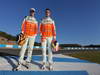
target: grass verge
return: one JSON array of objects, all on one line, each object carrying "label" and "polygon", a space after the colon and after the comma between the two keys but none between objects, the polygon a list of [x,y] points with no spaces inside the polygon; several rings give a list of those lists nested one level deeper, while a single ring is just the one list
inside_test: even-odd
[{"label": "grass verge", "polygon": [[99,63],[100,65],[100,51],[78,51],[80,52],[76,52],[71,54],[64,54],[67,55],[78,58],[90,61],[91,62]]}]

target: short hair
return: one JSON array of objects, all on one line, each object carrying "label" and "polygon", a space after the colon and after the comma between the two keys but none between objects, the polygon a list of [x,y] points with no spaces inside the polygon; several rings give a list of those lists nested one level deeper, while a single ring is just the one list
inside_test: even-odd
[{"label": "short hair", "polygon": [[46,8],[45,11],[49,10],[50,12],[52,11],[48,8]]}]

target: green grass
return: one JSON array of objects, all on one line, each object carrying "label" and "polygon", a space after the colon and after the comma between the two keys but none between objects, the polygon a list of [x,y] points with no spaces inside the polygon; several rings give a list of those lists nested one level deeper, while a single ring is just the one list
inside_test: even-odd
[{"label": "green grass", "polygon": [[65,54],[73,57],[76,57],[82,59],[87,60],[91,62],[99,63],[100,65],[100,51],[79,51],[81,52],[77,52],[70,54]]}]

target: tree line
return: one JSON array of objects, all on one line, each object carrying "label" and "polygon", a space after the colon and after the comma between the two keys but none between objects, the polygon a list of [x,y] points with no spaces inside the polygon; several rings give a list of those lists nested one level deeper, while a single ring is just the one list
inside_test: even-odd
[{"label": "tree line", "polygon": [[16,40],[16,36],[13,36],[5,32],[0,31],[0,36],[5,38],[9,40],[15,41]]}]

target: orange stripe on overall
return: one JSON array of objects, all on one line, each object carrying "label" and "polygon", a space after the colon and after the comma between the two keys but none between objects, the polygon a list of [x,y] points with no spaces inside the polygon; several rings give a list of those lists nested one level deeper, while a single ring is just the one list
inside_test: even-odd
[{"label": "orange stripe on overall", "polygon": [[40,34],[42,34],[41,41],[45,40],[47,36],[48,37],[51,37],[56,36],[56,31],[55,33],[54,25],[52,24],[43,24],[45,25],[41,24],[40,25]]},{"label": "orange stripe on overall", "polygon": [[35,23],[27,21],[25,21],[22,25],[22,30],[26,36],[33,36],[37,34],[38,32],[38,25]]}]

